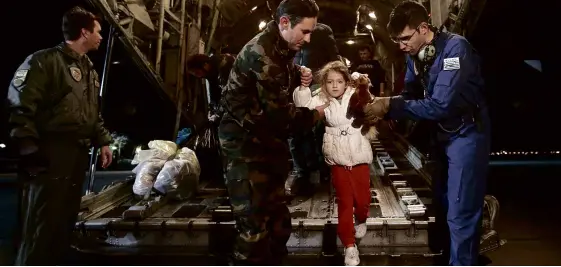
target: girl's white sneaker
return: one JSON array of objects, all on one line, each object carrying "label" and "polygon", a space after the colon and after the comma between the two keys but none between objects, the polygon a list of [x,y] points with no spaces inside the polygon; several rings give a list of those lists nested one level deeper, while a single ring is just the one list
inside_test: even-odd
[{"label": "girl's white sneaker", "polygon": [[355,226],[355,238],[360,239],[364,237],[366,235],[367,229],[366,223],[362,223]]},{"label": "girl's white sneaker", "polygon": [[346,266],[356,266],[360,263],[359,252],[355,244],[353,247],[349,247],[345,249],[345,259],[344,261]]}]

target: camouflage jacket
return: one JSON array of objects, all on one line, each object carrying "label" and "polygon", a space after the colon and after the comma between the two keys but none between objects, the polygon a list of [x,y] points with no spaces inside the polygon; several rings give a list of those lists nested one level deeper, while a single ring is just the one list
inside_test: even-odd
[{"label": "camouflage jacket", "polygon": [[259,139],[273,138],[284,141],[292,132],[310,129],[319,118],[317,111],[304,108],[296,108],[292,102],[292,92],[300,83],[300,67],[293,63],[293,59],[296,52],[288,48],[288,43],[282,39],[276,22],[270,21],[265,30],[257,35],[245,45],[237,56],[223,93],[223,104],[226,110],[219,128],[221,135],[237,135],[242,132],[248,132]]},{"label": "camouflage jacket", "polygon": [[81,56],[68,47],[64,42],[50,49],[41,50],[27,57],[17,70],[9,86],[8,99],[11,108],[10,117],[10,123],[12,127],[11,136],[16,139],[25,138],[39,139],[45,136],[57,137],[57,135],[74,136],[79,139],[89,139],[95,144],[101,146],[108,145],[111,141],[111,137],[105,126],[98,109],[100,84],[98,74],[94,69],[92,63],[86,55]]}]

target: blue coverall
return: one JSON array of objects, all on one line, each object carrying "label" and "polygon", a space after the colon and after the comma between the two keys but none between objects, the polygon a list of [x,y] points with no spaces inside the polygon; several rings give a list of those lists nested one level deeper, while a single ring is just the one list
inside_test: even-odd
[{"label": "blue coverall", "polygon": [[420,85],[416,78],[416,69],[412,58],[408,56],[404,90],[400,97],[395,97],[390,100],[390,109],[387,116],[391,119],[429,120],[435,122],[436,132],[439,137],[436,143],[443,152],[441,156],[447,164],[447,184],[436,191],[447,210],[447,222],[450,233],[450,265],[478,265],[480,229],[490,151],[490,122],[483,92],[484,83],[480,71],[479,59],[471,45],[464,37],[449,33],[439,33],[434,43],[436,48],[436,57],[422,78],[426,86],[425,97],[421,99],[410,99],[410,94]]}]

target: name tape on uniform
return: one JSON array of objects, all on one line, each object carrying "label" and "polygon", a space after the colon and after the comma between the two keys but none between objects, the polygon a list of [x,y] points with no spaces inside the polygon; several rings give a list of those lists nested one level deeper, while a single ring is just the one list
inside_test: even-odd
[{"label": "name tape on uniform", "polygon": [[445,58],[444,61],[444,65],[443,70],[456,70],[460,69],[460,62],[458,57],[453,57],[455,58]]}]

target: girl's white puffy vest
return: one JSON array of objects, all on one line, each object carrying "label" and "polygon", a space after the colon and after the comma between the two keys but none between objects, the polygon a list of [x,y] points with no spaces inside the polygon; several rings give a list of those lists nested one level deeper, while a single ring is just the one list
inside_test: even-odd
[{"label": "girl's white puffy vest", "polygon": [[[329,98],[330,104],[325,110],[326,131],[323,140],[323,151],[326,163],[330,165],[352,166],[365,163],[368,164],[372,162],[373,158],[373,153],[369,139],[371,134],[375,135],[371,130],[367,137],[362,135],[359,128],[352,127],[351,124],[355,118],[347,119],[346,115],[349,101],[355,90],[354,88],[348,87],[343,96],[341,103],[335,99]],[[326,104],[322,100],[321,93],[312,97],[310,88],[306,87],[302,88],[298,87],[293,94],[294,102],[297,107],[306,107],[311,109]]]}]

